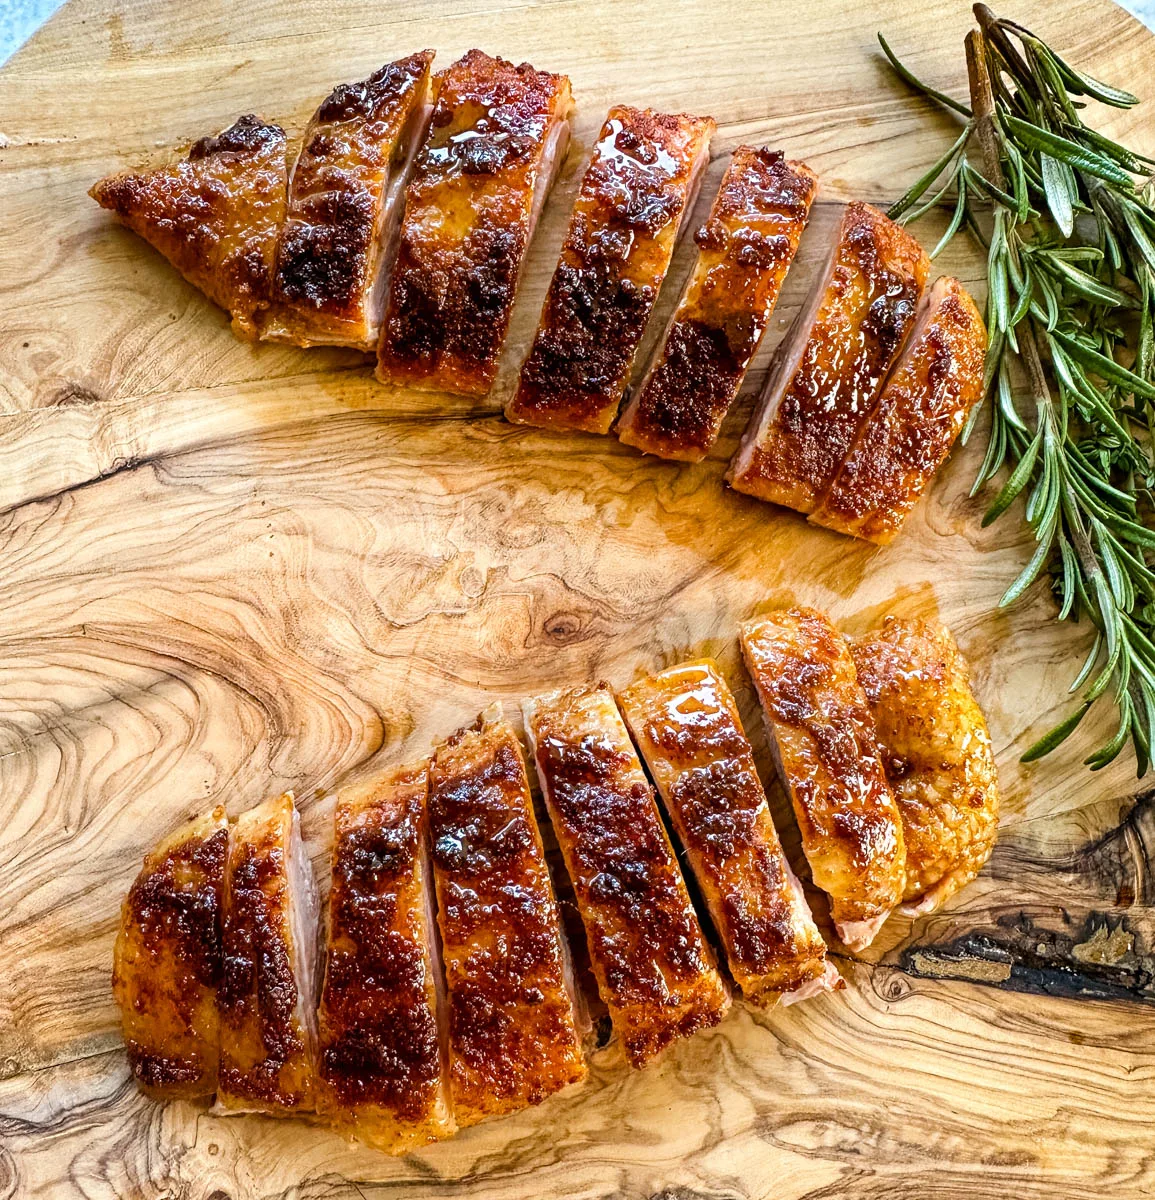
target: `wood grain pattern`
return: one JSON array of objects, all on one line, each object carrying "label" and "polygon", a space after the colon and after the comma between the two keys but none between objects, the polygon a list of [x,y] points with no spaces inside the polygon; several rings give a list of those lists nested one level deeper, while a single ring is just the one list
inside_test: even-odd
[{"label": "wood grain pattern", "polygon": [[[606,5],[603,0],[346,3],[234,4],[75,0],[0,72],[0,545],[0,879],[0,1197],[526,1197],[956,1197],[1142,1197],[1155,1189],[1150,1130],[1155,1113],[1155,792],[1138,791],[1125,761],[1092,778],[1077,763],[1109,724],[1103,712],[1056,758],[1024,768],[1017,757],[1060,712],[1087,636],[1057,625],[1044,587],[1009,612],[993,606],[1031,551],[1014,520],[981,530],[982,498],[967,498],[982,440],[955,455],[892,547],[862,546],[721,488],[721,477],[777,341],[818,265],[807,254],[850,196],[883,204],[909,183],[954,125],[890,81],[873,48],[879,27],[930,82],[961,91],[967,6],[782,3],[763,16],[743,3]],[[325,1129],[146,1102],[131,1087],[108,982],[118,907],[148,845],[218,799],[234,814],[285,787],[295,790],[318,875],[325,878],[334,784],[385,763],[416,756],[487,705],[600,677],[620,688],[642,673],[699,654],[718,658],[753,735],[761,728],[734,639],[738,621],[787,603],[817,604],[855,634],[889,611],[944,620],[960,639],[989,719],[1004,789],[1002,839],[981,878],[928,920],[893,919],[863,961],[840,960],[847,990],[757,1019],[742,1007],[644,1073],[628,1073],[613,1048],[597,1053],[588,1085],[400,1161],[354,1149]],[[573,77],[578,145],[531,251],[497,390],[482,403],[382,390],[355,352],[238,344],[217,312],[84,195],[94,178],[215,130],[252,108],[298,132],[331,86],[428,44],[447,62],[473,44]],[[588,145],[612,101],[709,112],[719,120],[704,207],[735,144],[769,142],[819,171],[821,198],[755,368],[708,461],[688,467],[644,459],[614,440],[513,428],[498,416],[537,318]],[[1033,1],[1012,10],[1093,72],[1155,99],[1152,37],[1110,4]],[[1149,112],[1103,114],[1103,127],[1155,151]],[[935,265],[974,285],[983,261],[961,243]],[[798,839],[777,788],[770,797],[796,867]]]}]

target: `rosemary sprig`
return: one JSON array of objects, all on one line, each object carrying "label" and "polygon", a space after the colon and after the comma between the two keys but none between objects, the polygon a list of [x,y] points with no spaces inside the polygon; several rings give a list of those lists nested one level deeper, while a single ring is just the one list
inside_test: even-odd
[{"label": "rosemary sprig", "polygon": [[[1130,108],[1138,98],[1077,70],[1030,30],[975,4],[979,25],[966,44],[971,97],[969,107],[925,85],[906,68],[879,34],[883,52],[904,82],[965,120],[956,142],[889,211],[905,223],[948,201],[953,207],[950,223],[932,258],[965,226],[986,249],[988,270],[987,324],[990,337],[983,401],[991,411],[989,442],[971,494],[1003,474],[1002,484],[984,516],[984,525],[998,519],[1020,497],[1037,546],[1030,560],[999,603],[1012,604],[1045,572],[1049,572],[1061,619],[1088,619],[1096,629],[1094,644],[1070,691],[1081,695],[1073,713],[1026,751],[1023,761],[1038,759],[1062,743],[1101,697],[1114,701],[1119,717],[1115,734],[1085,760],[1094,770],[1108,765],[1130,740],[1141,776],[1148,770],[1155,745],[1155,535],[1151,522],[1155,467],[1155,159],[1110,140],[1083,122],[1082,113],[1091,100],[1116,108]],[[974,428],[977,406],[963,434],[964,442]]]}]

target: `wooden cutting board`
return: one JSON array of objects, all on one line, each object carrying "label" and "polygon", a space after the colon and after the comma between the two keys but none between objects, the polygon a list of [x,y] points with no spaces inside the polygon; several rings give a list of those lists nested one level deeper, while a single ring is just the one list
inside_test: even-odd
[{"label": "wooden cutting board", "polygon": [[[0,72],[0,865],[0,1197],[752,1197],[1134,1197],[1155,1192],[1155,891],[1149,874],[1155,817],[1127,759],[1092,777],[1079,761],[1109,730],[1106,710],[1047,762],[1023,768],[1019,754],[1069,707],[1065,690],[1089,641],[1056,621],[1045,584],[1008,612],[994,605],[1031,550],[1018,513],[983,531],[984,498],[968,499],[986,431],[949,463],[899,542],[882,551],[722,489],[722,473],[750,407],[746,399],[709,462],[688,468],[642,458],[611,439],[512,428],[498,415],[556,257],[584,152],[611,101],[714,114],[720,124],[704,203],[738,142],[768,143],[807,160],[822,176],[821,225],[849,198],[892,201],[953,138],[954,124],[894,81],[875,49],[879,28],[928,81],[962,95],[964,3],[682,3],[252,0],[247,4],[75,0]],[[322,874],[334,784],[427,746],[491,702],[600,677],[624,685],[640,671],[708,651],[721,659],[755,737],[761,734],[734,642],[738,621],[784,600],[818,604],[853,631],[890,611],[945,619],[969,655],[994,735],[1005,792],[1002,839],[987,871],[945,912],[914,924],[896,918],[864,959],[839,958],[846,991],[758,1019],[741,1009],[645,1073],[629,1073],[613,1048],[598,1052],[586,1087],[399,1161],[349,1147],[325,1129],[143,1101],[130,1085],[108,984],[118,905],[149,844],[218,799],[236,813],[284,786],[295,789]],[[437,47],[442,65],[473,45],[572,75],[577,144],[533,248],[499,389],[483,403],[384,391],[355,353],[238,344],[220,314],[84,195],[94,178],[188,142],[253,109],[298,130],[327,89],[418,47]],[[1109,131],[1155,151],[1155,39],[1106,0],[1037,1],[1011,10],[1089,70],[1149,97],[1137,112],[1094,114]],[[806,240],[747,396],[815,267]],[[960,241],[941,264],[982,291],[983,259]]]}]

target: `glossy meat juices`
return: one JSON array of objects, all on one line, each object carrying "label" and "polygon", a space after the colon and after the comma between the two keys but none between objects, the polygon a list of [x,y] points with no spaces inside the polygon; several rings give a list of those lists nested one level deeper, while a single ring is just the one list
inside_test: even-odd
[{"label": "glossy meat juices", "polygon": [[326,970],[319,1014],[318,1112],[350,1137],[396,1155],[454,1133],[444,1041],[438,1030],[440,981],[425,843],[427,763],[392,768],[384,775],[340,792],[335,810]]},{"label": "glossy meat juices", "polygon": [[538,777],[586,932],[592,969],[629,1063],[641,1068],[676,1040],[718,1023],[728,1007],[729,997],[695,913],[649,785],[611,693],[605,685],[556,693],[522,703],[528,735],[533,746]]},{"label": "glossy meat juices", "polygon": [[707,219],[694,235],[699,249],[696,264],[647,375],[624,410],[617,430],[622,441],[647,452],[680,461],[700,461],[713,445],[765,331],[804,230],[817,189],[817,177],[802,163],[786,161],[780,152],[740,145],[734,152]]},{"label": "glossy meat juices", "polygon": [[231,314],[234,333],[246,339],[256,338],[262,316],[272,302],[277,237],[285,215],[287,175],[285,133],[281,127],[248,114],[214,137],[202,138],[191,147],[187,159],[172,166],[141,173],[127,172],[105,178],[92,187],[89,195],[160,252],[188,281]]},{"label": "glossy meat juices", "polygon": [[572,982],[554,894],[535,817],[521,747],[511,728],[495,713],[472,728],[460,730],[438,747],[429,766],[429,830],[448,1002],[448,1042],[452,1098],[457,1124],[462,1127],[536,1103],[587,1074],[582,1047],[584,1020]]},{"label": "glossy meat juices", "polygon": [[779,611],[742,626],[740,634],[744,658],[761,700],[780,777],[791,799],[814,883],[828,894],[834,927],[845,944],[853,950],[865,949],[904,894],[905,856],[901,818],[879,756],[873,724],[848,645],[825,616],[811,609]]},{"label": "glossy meat juices", "polygon": [[981,395],[987,339],[982,319],[971,297],[956,279],[943,277],[929,290],[907,345],[885,385],[878,406],[859,434],[810,520],[835,530],[886,545],[893,539],[948,454],[967,417]]},{"label": "glossy meat juices", "polygon": [[913,324],[930,262],[915,238],[869,205],[856,202],[846,206],[827,270],[819,278],[811,297],[777,351],[763,393],[727,475],[734,489],[807,513],[817,507],[859,433],[874,411],[885,379]]},{"label": "glossy meat juices", "polygon": [[706,903],[732,975],[747,1000],[762,1007],[797,1000],[841,984],[838,973],[826,959],[826,947],[780,843],[733,696],[712,660],[681,664],[640,680],[619,695],[620,708],[653,778]]},{"label": "glossy meat juices", "polygon": [[514,422],[608,433],[615,418],[650,314],[671,260],[680,228],[692,208],[715,126],[711,118],[664,114],[618,105],[610,110],[583,179],[561,255],[547,294],[533,345],[522,367],[517,391],[506,408],[506,416]]},{"label": "glossy meat juices", "polygon": [[487,393],[494,381],[528,244],[568,142],[568,118],[572,104],[568,78],[472,51],[435,78],[435,103],[430,129],[409,184],[379,349],[378,378],[388,384],[477,395]]},{"label": "glossy meat juices", "polygon": [[302,345],[344,345],[372,352],[379,338],[389,253],[395,238],[411,166],[425,135],[430,115],[430,65],[435,54],[428,49],[387,65],[362,82],[340,85],[323,102],[309,124],[290,180],[287,210],[278,245],[274,304],[262,325],[262,338]]}]

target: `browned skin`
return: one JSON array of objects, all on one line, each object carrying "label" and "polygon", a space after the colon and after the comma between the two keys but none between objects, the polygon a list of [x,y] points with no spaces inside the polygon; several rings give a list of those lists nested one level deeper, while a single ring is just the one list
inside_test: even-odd
[{"label": "browned skin", "polygon": [[810,516],[810,521],[881,544],[891,542],[946,457],[982,390],[987,337],[981,317],[971,297],[955,278],[939,279],[926,299],[926,309],[886,384],[874,414],[864,426],[818,508]]},{"label": "browned skin", "polygon": [[216,998],[221,972],[221,909],[229,835],[224,808],[218,808],[174,833],[150,853],[124,901],[114,955],[113,994],[121,1010],[122,1025],[132,1076],[143,1091],[157,1098],[196,1098],[210,1095],[216,1090],[218,1026]]},{"label": "browned skin", "polygon": [[388,248],[383,239],[386,198],[395,172],[401,168],[413,122],[419,120],[428,96],[433,51],[426,50],[385,66],[362,82],[339,85],[321,105],[304,134],[302,148],[291,177],[286,220],[278,244],[274,310],[261,335],[302,345],[339,344],[373,351],[379,332],[378,314],[372,313],[372,292]]},{"label": "browned skin", "polygon": [[678,665],[637,682],[618,697],[621,710],[655,782],[707,905],[734,979],[749,1001],[767,1006],[825,973],[826,947],[783,852],[733,697],[714,662],[705,660]]},{"label": "browned skin", "polygon": [[301,1022],[289,916],[289,843],[293,812],[291,796],[283,795],[241,815],[233,828],[226,879],[223,937],[224,967],[219,995],[221,1024],[218,1106],[224,1109],[256,1109],[281,1116],[314,1108],[313,1048]]},{"label": "browned skin", "polygon": [[[831,482],[860,430],[875,408],[884,380],[912,326],[929,267],[928,258],[912,236],[869,205],[856,202],[847,206],[841,223],[831,273],[820,277],[821,301],[811,328],[791,331],[806,339],[797,369],[785,377],[771,369],[765,394],[731,467],[730,482],[735,489],[809,514]],[[780,354],[796,342],[789,334]]]},{"label": "browned skin", "polygon": [[520,744],[507,723],[496,721],[461,730],[437,749],[430,767],[429,825],[449,1007],[449,1046],[452,1094],[457,1123],[462,1126],[537,1104],[566,1085],[584,1079],[587,1073],[565,975],[559,916],[536,822]]},{"label": "browned skin", "polygon": [[906,884],[904,899],[922,911],[931,911],[975,877],[992,852],[997,835],[999,800],[997,775],[986,721],[970,688],[966,662],[947,628],[888,616],[880,630],[851,646],[857,670],[874,718],[886,772],[902,815],[906,850]]},{"label": "browned skin", "polygon": [[473,49],[436,79],[436,102],[430,131],[409,187],[379,351],[378,378],[389,384],[478,395],[486,393],[493,384],[531,231],[535,192],[549,183],[542,161],[551,132],[567,119],[572,104],[568,77],[518,66]]},{"label": "browned skin", "polygon": [[730,1000],[701,929],[650,788],[609,689],[605,685],[571,691],[525,704],[527,727],[534,742],[538,775],[586,930],[591,963],[602,995],[631,1066],[642,1067],[677,1039],[718,1023]]},{"label": "browned skin", "polygon": [[814,882],[830,896],[831,913],[840,937],[855,950],[865,946],[903,895],[905,855],[901,820],[876,747],[873,723],[847,644],[825,616],[807,608],[774,613],[741,629],[742,649],[765,713],[783,783],[790,794]]},{"label": "browned skin", "polygon": [[217,136],[195,142],[186,159],[172,166],[142,173],[120,173],[95,183],[89,194],[168,259],[186,279],[232,315],[234,332],[245,338],[256,338],[260,315],[271,303],[277,234],[285,215],[286,193],[285,133],[280,127],[248,114]]},{"label": "browned skin", "polygon": [[546,298],[533,345],[522,367],[518,389],[506,409],[506,417],[515,422],[607,433],[613,423],[646,325],[675,248],[679,225],[706,156],[715,125],[712,119],[616,106],[610,110],[582,183],[561,255]]},{"label": "browned skin", "polygon": [[455,1127],[449,1108],[447,1078],[438,1030],[435,970],[431,949],[434,935],[426,905],[423,854],[427,766],[423,763],[396,768],[369,783],[341,792],[336,807],[328,929],[327,965],[319,1015],[318,1112],[356,1139],[396,1155],[453,1133]]},{"label": "browned skin", "polygon": [[734,152],[708,218],[694,236],[699,249],[696,265],[649,375],[624,410],[618,429],[622,442],[669,459],[700,462],[713,444],[762,338],[807,222],[818,179],[803,163],[786,161],[780,152],[740,145]]}]

